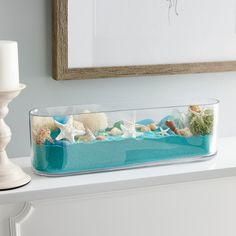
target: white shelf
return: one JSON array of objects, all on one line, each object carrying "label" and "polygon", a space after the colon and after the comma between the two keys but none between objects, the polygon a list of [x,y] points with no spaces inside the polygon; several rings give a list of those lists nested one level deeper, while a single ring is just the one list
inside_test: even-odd
[{"label": "white shelf", "polygon": [[156,186],[166,184],[171,184],[183,182],[200,180],[233,176],[236,176],[236,154],[235,150],[236,142],[236,137],[230,137],[226,138],[222,138],[219,143],[219,153],[212,159],[207,161],[184,164],[144,168],[120,171],[92,174],[53,178],[55,177],[44,177],[33,174],[31,169],[29,157],[15,158],[14,162],[20,165],[32,178],[31,183],[21,188],[7,191],[0,191],[0,204],[11,203],[15,203],[19,202],[70,196],[74,195],[91,194],[115,190],[117,191],[125,189],[136,188],[140,188],[150,186]]}]

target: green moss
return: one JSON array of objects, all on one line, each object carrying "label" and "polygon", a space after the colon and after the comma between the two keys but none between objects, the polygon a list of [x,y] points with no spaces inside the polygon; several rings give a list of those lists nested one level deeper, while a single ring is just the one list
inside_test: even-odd
[{"label": "green moss", "polygon": [[193,135],[207,135],[212,133],[213,129],[214,117],[213,110],[209,109],[208,109],[200,113],[195,114],[191,113],[189,119],[189,127]]}]

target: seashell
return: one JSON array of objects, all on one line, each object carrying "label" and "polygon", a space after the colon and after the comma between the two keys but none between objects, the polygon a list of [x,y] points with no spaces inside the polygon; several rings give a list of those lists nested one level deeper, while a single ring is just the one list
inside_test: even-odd
[{"label": "seashell", "polygon": [[37,137],[42,129],[47,128],[52,131],[56,130],[57,128],[56,124],[55,123],[53,118],[51,117],[43,117],[33,116],[31,120],[32,132],[34,140],[36,140]]},{"label": "seashell", "polygon": [[143,133],[148,132],[150,131],[150,130],[149,126],[144,126],[142,127],[141,128],[141,132],[145,132]]},{"label": "seashell", "polygon": [[107,139],[105,136],[99,136],[95,138],[97,139],[95,140],[98,140],[103,141]]},{"label": "seashell", "polygon": [[85,128],[87,128],[93,132],[94,134],[97,131],[105,130],[108,126],[108,121],[107,117],[105,113],[89,113],[87,110],[86,112],[88,113],[81,114],[77,116],[78,121],[82,122]]},{"label": "seashell", "polygon": [[156,125],[153,123],[148,126],[149,127],[151,131],[153,131],[157,130],[158,126],[157,128],[157,125]]},{"label": "seashell", "polygon": [[123,134],[123,132],[119,129],[115,127],[108,133],[113,136],[118,136]]},{"label": "seashell", "polygon": [[189,105],[189,110],[193,112],[200,113],[201,113],[203,109],[202,108],[201,106],[197,105],[191,105],[190,107]]},{"label": "seashell", "polygon": [[36,138],[36,143],[39,144],[44,144],[46,140],[47,140],[53,144],[54,144],[54,142],[51,137],[51,133],[50,129],[46,128],[42,128]]}]

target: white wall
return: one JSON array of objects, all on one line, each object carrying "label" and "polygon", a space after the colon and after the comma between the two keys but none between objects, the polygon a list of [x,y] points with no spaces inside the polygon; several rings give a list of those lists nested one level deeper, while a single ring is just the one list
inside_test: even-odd
[{"label": "white wall", "polygon": [[163,100],[167,97],[174,99],[181,97],[185,98],[200,97],[215,97],[221,99],[221,105],[220,136],[231,136],[236,135],[236,126],[233,119],[236,115],[235,101],[236,103],[236,73],[201,74],[189,75],[143,77],[135,78],[106,79],[82,81],[54,81],[51,77],[51,0],[0,0],[0,39],[9,39],[19,41],[20,65],[20,74],[21,82],[26,84],[28,87],[10,106],[10,112],[8,116],[7,121],[13,132],[13,138],[8,147],[8,152],[11,157],[27,155],[30,153],[28,121],[28,112],[32,107],[96,103],[123,101],[131,99],[144,100],[148,93],[157,100]]}]

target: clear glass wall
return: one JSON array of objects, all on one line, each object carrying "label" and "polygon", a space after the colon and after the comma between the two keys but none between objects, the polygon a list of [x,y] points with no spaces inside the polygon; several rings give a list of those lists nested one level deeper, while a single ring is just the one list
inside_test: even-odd
[{"label": "clear glass wall", "polygon": [[143,105],[126,104],[108,105],[110,106],[90,105],[34,109],[30,113],[32,160],[34,170],[38,173],[48,175],[61,175],[94,172],[166,164],[204,160],[216,153],[217,126],[218,110],[218,101],[214,99],[208,99],[203,101],[188,103],[185,105],[141,107]]}]

